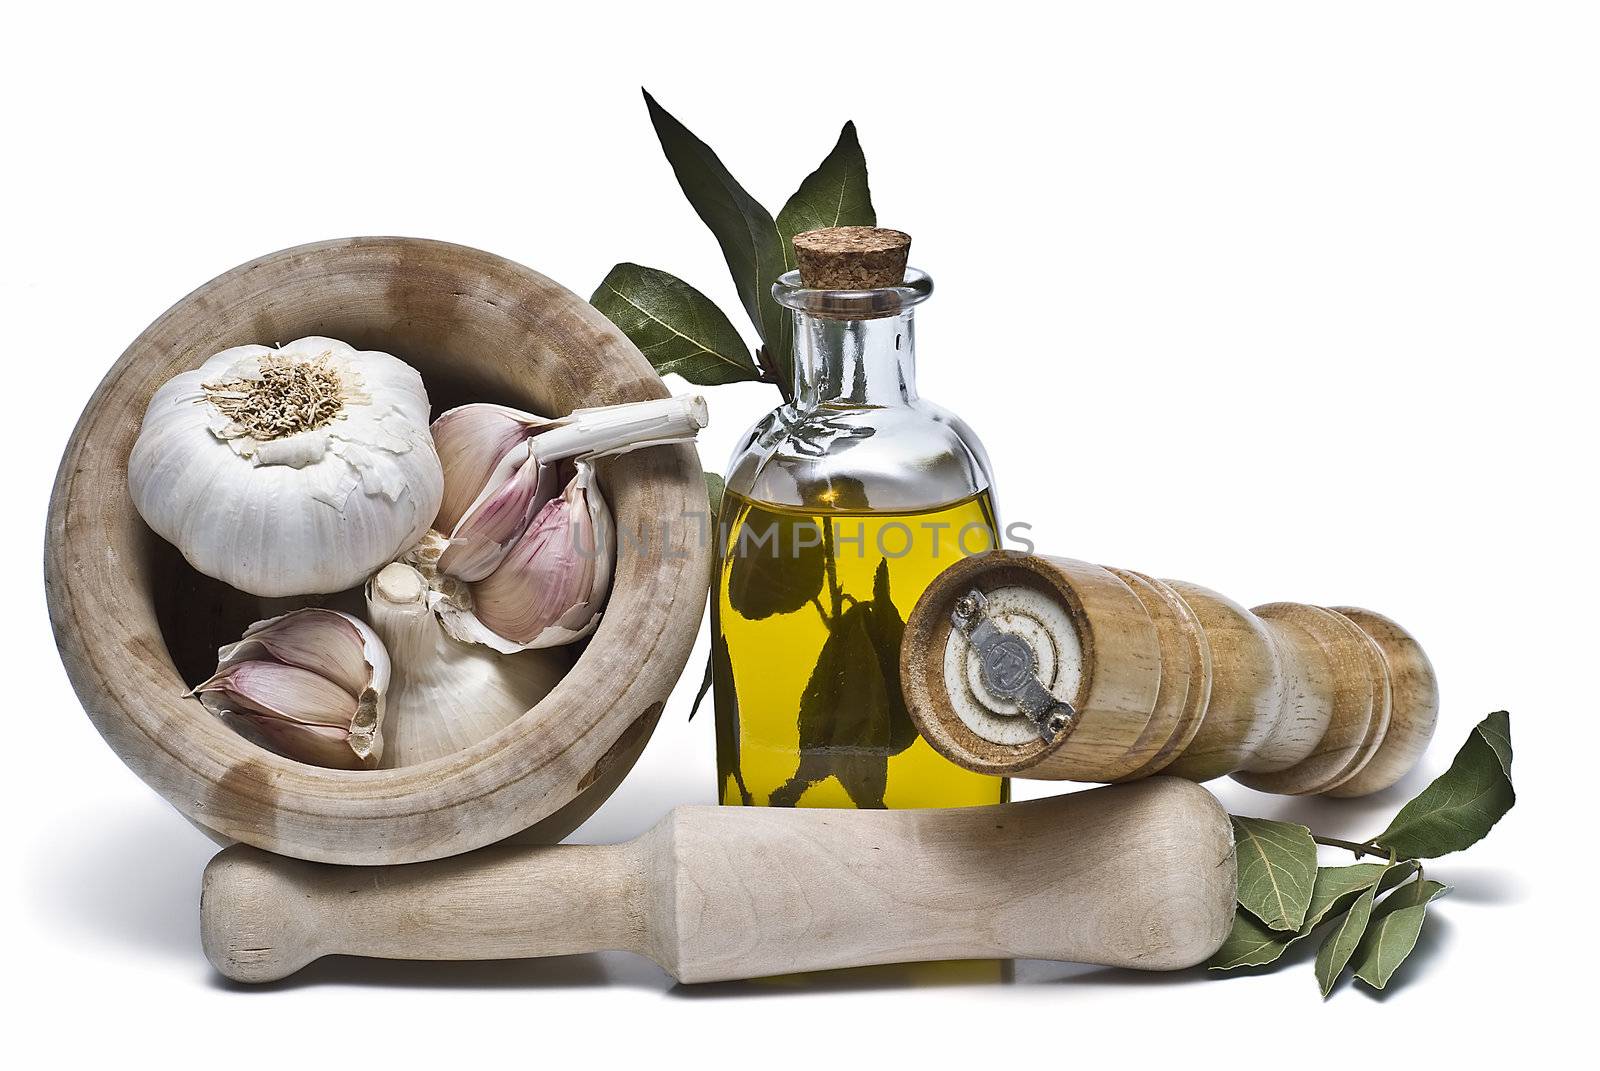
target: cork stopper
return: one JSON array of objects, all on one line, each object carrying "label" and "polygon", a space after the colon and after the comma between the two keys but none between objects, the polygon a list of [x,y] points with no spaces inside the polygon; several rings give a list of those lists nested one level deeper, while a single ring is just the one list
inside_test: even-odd
[{"label": "cork stopper", "polygon": [[797,234],[793,239],[803,286],[809,289],[834,290],[871,290],[898,286],[903,283],[911,237],[903,232],[890,229],[852,226],[820,229]]}]

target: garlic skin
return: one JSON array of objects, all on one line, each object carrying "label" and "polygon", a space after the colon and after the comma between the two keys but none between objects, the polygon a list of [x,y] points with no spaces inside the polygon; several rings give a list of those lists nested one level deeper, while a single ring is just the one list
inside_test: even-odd
[{"label": "garlic skin", "polygon": [[420,375],[403,361],[382,352],[357,350],[338,340],[313,335],[277,348],[255,344],[226,350],[164,384],[152,399],[129,460],[129,489],[136,509],[154,531],[175,545],[195,569],[248,593],[268,597],[332,593],[361,585],[372,573],[410,548],[427,532],[439,510],[444,490],[443,470],[428,430],[429,403]]},{"label": "garlic skin", "polygon": [[590,462],[579,460],[576,474],[561,496],[545,504],[494,572],[472,588],[472,613],[491,635],[516,650],[569,644],[595,629],[609,589],[615,554],[615,531],[610,511],[601,494]]},{"label": "garlic skin", "polygon": [[506,656],[448,636],[433,608],[439,597],[420,571],[408,564],[394,563],[381,570],[367,585],[368,618],[393,657],[394,670],[388,695],[384,765],[391,768],[414,765],[457,752],[493,735],[526,713],[554,688],[571,665],[571,654],[557,649]]},{"label": "garlic skin", "polygon": [[391,674],[390,656],[376,632],[358,618],[331,609],[305,608],[251,625],[241,640],[219,649],[217,673],[187,693],[249,738],[285,756],[308,764],[338,769],[374,769],[381,760],[385,748],[383,722]]},{"label": "garlic skin", "polygon": [[708,420],[705,402],[699,395],[577,410],[567,417],[551,419],[497,405],[469,405],[450,410],[433,423],[433,433],[445,472],[445,494],[434,528],[403,560],[419,569],[434,593],[433,606],[449,635],[505,654],[569,644],[596,628],[614,570],[617,537],[611,512],[600,488],[592,459],[652,446],[691,441]]}]

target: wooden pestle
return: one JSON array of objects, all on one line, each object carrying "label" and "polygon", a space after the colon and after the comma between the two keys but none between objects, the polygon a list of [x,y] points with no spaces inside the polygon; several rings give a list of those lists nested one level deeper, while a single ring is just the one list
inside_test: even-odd
[{"label": "wooden pestle", "polygon": [[1027,957],[1163,970],[1192,966],[1216,951],[1231,926],[1236,874],[1229,818],[1209,792],[1187,781],[1160,778],[1016,804],[948,810],[871,811],[684,806],[630,844],[606,846],[493,847],[433,862],[367,867],[310,863],[237,844],[216,855],[203,876],[202,931],[206,954],[221,973],[236,981],[263,982],[283,978],[323,955],[346,954],[393,959],[502,959],[623,949],[647,956],[684,983],[907,961]]},{"label": "wooden pestle", "polygon": [[[1415,764],[1431,738],[1438,710],[1437,680],[1422,648],[1401,627],[1372,611],[1273,602],[1250,611],[1200,586],[1066,559],[997,551],[959,561],[931,583],[908,620],[901,650],[901,680],[907,708],[926,740],[952,761],[981,772],[1048,779],[1122,781],[1162,772],[1201,781],[1227,774],[1253,788],[1274,793],[1360,796],[1390,786]],[[960,607],[974,608],[993,627],[981,640]],[[1047,712],[1029,720],[1029,707]]]}]

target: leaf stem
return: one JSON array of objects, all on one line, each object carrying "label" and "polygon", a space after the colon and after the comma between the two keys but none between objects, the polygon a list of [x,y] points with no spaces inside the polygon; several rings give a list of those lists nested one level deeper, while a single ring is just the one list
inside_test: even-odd
[{"label": "leaf stem", "polygon": [[825,573],[830,592],[832,607],[832,615],[835,620],[843,613],[843,592],[838,582],[834,552],[834,543],[831,519],[823,517],[822,521]]},{"label": "leaf stem", "polygon": [[1387,854],[1385,850],[1370,843],[1362,844],[1350,841],[1313,834],[1313,840],[1318,844],[1342,849],[1352,852],[1359,858],[1369,855],[1380,856]]},{"label": "leaf stem", "polygon": [[810,602],[816,609],[825,627],[831,626],[831,622],[827,612],[820,600],[820,596],[811,598]]}]

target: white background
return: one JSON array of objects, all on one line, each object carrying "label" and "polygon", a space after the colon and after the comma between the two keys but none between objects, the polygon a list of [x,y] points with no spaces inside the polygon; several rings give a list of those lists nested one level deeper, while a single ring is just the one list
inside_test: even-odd
[{"label": "white background", "polygon": [[[11,1041],[119,1061],[141,1052],[177,1066],[317,1065],[326,1060],[539,1066],[620,1058],[702,1067],[910,1065],[1167,1061],[1198,1065],[1354,1059],[1438,1066],[1575,1040],[1578,994],[1593,992],[1592,862],[1584,840],[1595,780],[1595,412],[1600,232],[1600,36],[1592,6],[1533,3],[894,5],[639,6],[305,5],[282,3],[171,8],[36,5],[8,14],[0,73],[7,478],[8,673],[6,1030]],[[718,250],[679,192],[649,130],[640,84],[713,145],[751,191],[774,211],[852,117],[860,127],[881,222],[914,233],[913,259],[939,282],[920,319],[922,392],[965,415],[989,445],[1006,519],[1030,521],[1041,550],[1202,582],[1248,605],[1277,599],[1371,605],[1421,637],[1444,683],[1443,721],[1423,774],[1366,803],[1308,804],[1213,784],[1231,810],[1308,821],[1329,834],[1370,834],[1449,758],[1476,718],[1512,708],[1520,804],[1485,843],[1432,869],[1457,890],[1437,907],[1418,954],[1382,1000],[1347,984],[1322,1004],[1307,963],[1257,977],[1151,976],[1049,963],[1019,963],[1012,985],[912,985],[890,972],[690,991],[624,954],[498,965],[324,964],[269,992],[234,990],[212,973],[197,947],[196,883],[212,847],[121,765],[80,713],[51,646],[38,565],[49,483],[75,418],[102,373],[148,321],[200,282],[261,253],[310,240],[356,234],[411,234],[475,245],[523,261],[586,295],[614,261],[632,260],[679,273],[742,318]],[[699,650],[642,764],[578,837],[603,842],[639,833],[672,804],[713,798],[711,720],[684,723],[702,655]],[[702,456],[719,469],[739,431],[775,402],[770,387],[715,388]]]}]

